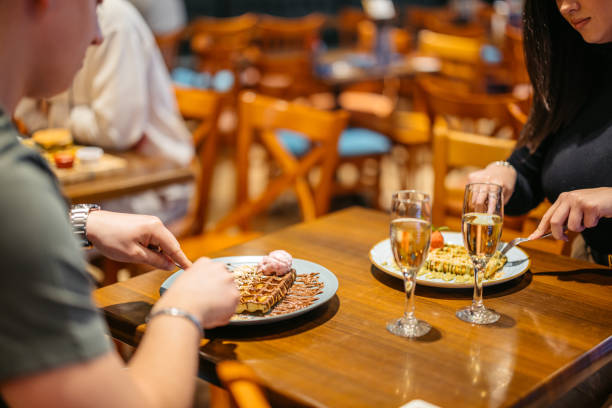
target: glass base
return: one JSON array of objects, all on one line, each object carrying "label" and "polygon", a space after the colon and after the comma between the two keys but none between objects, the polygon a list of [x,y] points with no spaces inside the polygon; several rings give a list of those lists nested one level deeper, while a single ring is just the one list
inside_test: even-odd
[{"label": "glass base", "polygon": [[426,334],[430,331],[431,327],[427,322],[421,320],[415,319],[411,321],[403,317],[388,322],[386,327],[388,331],[395,335],[402,337],[413,338],[420,337]]},{"label": "glass base", "polygon": [[460,309],[456,312],[456,316],[461,320],[471,323],[478,324],[491,324],[497,322],[500,318],[500,314],[499,314],[493,310],[485,308],[484,306],[481,308],[475,308],[472,306],[467,306],[467,307]]}]

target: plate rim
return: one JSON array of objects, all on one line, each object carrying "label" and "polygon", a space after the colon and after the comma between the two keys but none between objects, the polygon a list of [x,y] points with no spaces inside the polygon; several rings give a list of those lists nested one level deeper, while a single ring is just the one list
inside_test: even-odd
[{"label": "plate rim", "polygon": [[[301,309],[285,314],[267,317],[263,317],[255,316],[254,318],[243,320],[230,320],[226,326],[235,326],[264,325],[294,318],[311,311],[328,303],[337,293],[339,286],[339,281],[336,275],[326,267],[318,263],[300,258],[293,258],[294,261],[306,262],[317,265],[329,274],[327,277],[333,280],[331,286],[332,290],[327,299],[321,298],[314,303]],[[228,262],[227,259],[234,258],[261,258],[266,255],[238,255],[234,256],[230,256],[211,258],[211,261],[222,262]],[[162,283],[158,291],[162,294],[161,289],[167,290],[164,286],[169,279],[174,279],[177,274],[182,273],[183,269],[179,269],[166,278]]]},{"label": "plate rim", "polygon": [[[416,282],[419,285],[433,287],[451,289],[474,289],[474,283],[470,281],[470,283],[436,282],[417,277]],[[520,273],[501,279],[490,281],[483,281],[483,287],[498,285],[520,277],[530,269],[531,263],[531,258],[525,251],[517,246],[514,247],[526,256],[528,262],[525,268]],[[384,273],[388,275],[400,279],[404,279],[399,274],[394,273],[382,265],[378,264],[374,259],[372,254],[375,247],[386,241],[390,241],[390,238],[386,238],[376,242],[370,249],[368,255],[371,264]],[[446,233],[461,234],[460,232],[454,231],[440,231],[443,235]]]}]

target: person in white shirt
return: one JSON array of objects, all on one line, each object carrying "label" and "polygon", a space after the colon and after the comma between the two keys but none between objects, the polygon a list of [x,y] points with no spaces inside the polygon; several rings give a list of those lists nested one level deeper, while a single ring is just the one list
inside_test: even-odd
[{"label": "person in white shirt", "polygon": [[[25,99],[19,105],[14,115],[26,125],[30,132],[47,127],[68,127],[77,143],[94,145],[111,150],[133,150],[145,155],[159,156],[185,166],[190,163],[194,155],[192,137],[178,112],[170,78],[151,31],[134,7],[125,0],[106,0],[98,7],[99,21],[104,40],[102,44],[89,48],[82,68],[77,75],[69,91],[50,99],[48,112],[39,111],[37,100]],[[186,213],[189,198],[193,192],[192,184],[181,184],[101,203],[104,208],[115,211],[156,215],[166,223],[174,221]]]}]

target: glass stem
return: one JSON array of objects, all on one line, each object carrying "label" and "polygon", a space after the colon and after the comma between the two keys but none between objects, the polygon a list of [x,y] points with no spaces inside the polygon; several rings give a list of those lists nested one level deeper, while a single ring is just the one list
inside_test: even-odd
[{"label": "glass stem", "polygon": [[473,259],[474,269],[474,290],[472,306],[472,310],[481,310],[484,308],[483,301],[483,278],[488,259],[487,258],[483,259]]},{"label": "glass stem", "polygon": [[406,297],[404,317],[410,324],[416,324],[416,319],[414,315],[415,307],[414,298],[414,294],[416,283],[416,269],[408,269],[403,271],[404,283]]}]

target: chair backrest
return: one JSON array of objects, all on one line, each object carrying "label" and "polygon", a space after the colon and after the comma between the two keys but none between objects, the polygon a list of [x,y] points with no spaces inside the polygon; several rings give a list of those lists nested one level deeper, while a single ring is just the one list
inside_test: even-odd
[{"label": "chair backrest", "polygon": [[[357,24],[357,46],[360,51],[373,52],[375,46],[376,36],[378,35],[376,26],[371,20],[363,20]],[[405,54],[411,51],[412,45],[412,37],[410,33],[400,28],[391,28],[389,39],[390,43],[389,45],[394,52]]]},{"label": "chair backrest", "polygon": [[451,169],[460,167],[473,166],[480,168],[486,167],[490,162],[507,159],[514,149],[516,142],[512,140],[499,139],[475,134],[470,134],[449,129],[448,123],[444,119],[439,117],[434,125],[433,161],[434,175],[434,188],[433,221],[435,225],[444,225],[449,199],[457,199],[457,192],[462,199],[463,190],[452,192],[447,190],[445,183],[446,177]]},{"label": "chair backrest", "polygon": [[[237,179],[236,209],[217,224],[216,230],[220,231],[237,224],[246,228],[250,218],[264,210],[285,190],[293,189],[297,196],[303,219],[310,220],[328,211],[333,179],[338,159],[337,147],[339,138],[348,121],[348,114],[343,111],[328,112],[270,97],[256,94],[252,92],[243,92],[239,97],[239,126],[236,153]],[[257,197],[251,199],[248,188],[249,152],[256,139],[256,135],[282,173],[271,179],[264,192]],[[311,143],[310,149],[301,157],[295,157],[282,144],[277,135],[279,128],[299,132]],[[319,167],[318,180],[313,187],[309,184],[308,177],[310,170]]]},{"label": "chair backrest", "polygon": [[417,47],[419,54],[427,55],[439,58],[441,63],[440,74],[452,78],[457,78],[466,81],[477,83],[482,81],[484,77],[485,65],[481,60],[480,54],[483,41],[481,38],[472,38],[446,34],[435,32],[428,30],[422,30],[418,33],[417,42]]},{"label": "chair backrest", "polygon": [[190,26],[190,31],[192,35],[191,48],[200,57],[200,69],[212,72],[222,69],[233,69],[236,59],[240,57],[240,53],[244,51],[251,43],[254,37],[255,29],[258,19],[256,15],[248,13],[237,17],[225,18],[220,18],[204,17],[196,19]]},{"label": "chair backrest", "polygon": [[458,36],[468,38],[483,38],[486,34],[486,27],[481,24],[477,21],[458,24],[454,22],[451,14],[437,13],[439,14],[431,14],[426,16],[424,20],[424,25],[426,29],[443,34]]},{"label": "chair backrest", "polygon": [[513,78],[513,82],[516,84],[529,84],[530,82],[529,76],[527,71],[524,50],[522,29],[513,26],[509,24],[506,25],[505,37],[507,44],[507,59]]},{"label": "chair backrest", "polygon": [[285,18],[269,16],[262,17],[257,26],[259,41],[263,53],[283,51],[298,51],[311,52],[313,44],[318,40],[320,31],[325,21],[325,17],[317,13],[313,13],[300,18]]},{"label": "chair backrest", "polygon": [[[454,229],[460,228],[460,215],[464,189],[449,189],[446,185],[446,178],[450,170],[454,168],[469,166],[483,168],[493,161],[506,160],[511,154],[515,147],[516,141],[493,138],[451,130],[443,118],[438,118],[434,126],[433,160],[434,178],[433,223],[438,226],[446,225]],[[550,206],[549,201],[544,201],[537,207],[524,216],[514,217],[505,217],[502,239],[508,241],[520,236],[525,237],[532,233],[538,225],[541,218]],[[569,255],[570,247],[566,242],[549,239],[527,242],[525,246],[553,253]]]},{"label": "chair backrest", "polygon": [[262,387],[254,371],[249,367],[244,364],[237,361],[228,360],[217,363],[217,374],[222,385],[228,391],[231,398],[231,403],[238,408],[269,408],[270,406]]},{"label": "chair backrest", "polygon": [[487,133],[491,135],[503,128],[508,126],[506,134],[511,131],[513,138],[516,138],[520,130],[510,115],[507,105],[518,100],[510,94],[487,94],[470,92],[466,84],[442,78],[436,78],[429,76],[422,76],[417,79],[419,92],[424,100],[428,114],[433,119],[437,116],[443,116],[452,121],[451,116],[460,119],[469,118],[474,120],[483,119],[494,119],[495,123]]},{"label": "chair backrest", "polygon": [[213,91],[185,88],[175,88],[175,93],[179,110],[185,120],[197,122],[192,132],[193,139],[196,150],[198,173],[196,179],[196,193],[195,200],[186,219],[185,225],[180,235],[192,235],[202,233],[205,227],[210,191],[215,164],[218,142],[217,124],[221,105],[221,96]]},{"label": "chair backrest", "polygon": [[526,113],[522,109],[518,102],[512,102],[507,104],[507,108],[511,118],[513,122],[513,125],[517,133],[516,132],[517,138],[520,132],[527,121],[528,117]]},{"label": "chair backrest", "polygon": [[357,43],[358,27],[359,23],[368,19],[364,12],[360,8],[350,7],[344,7],[339,11],[337,19],[337,25],[340,47],[352,47]]}]

